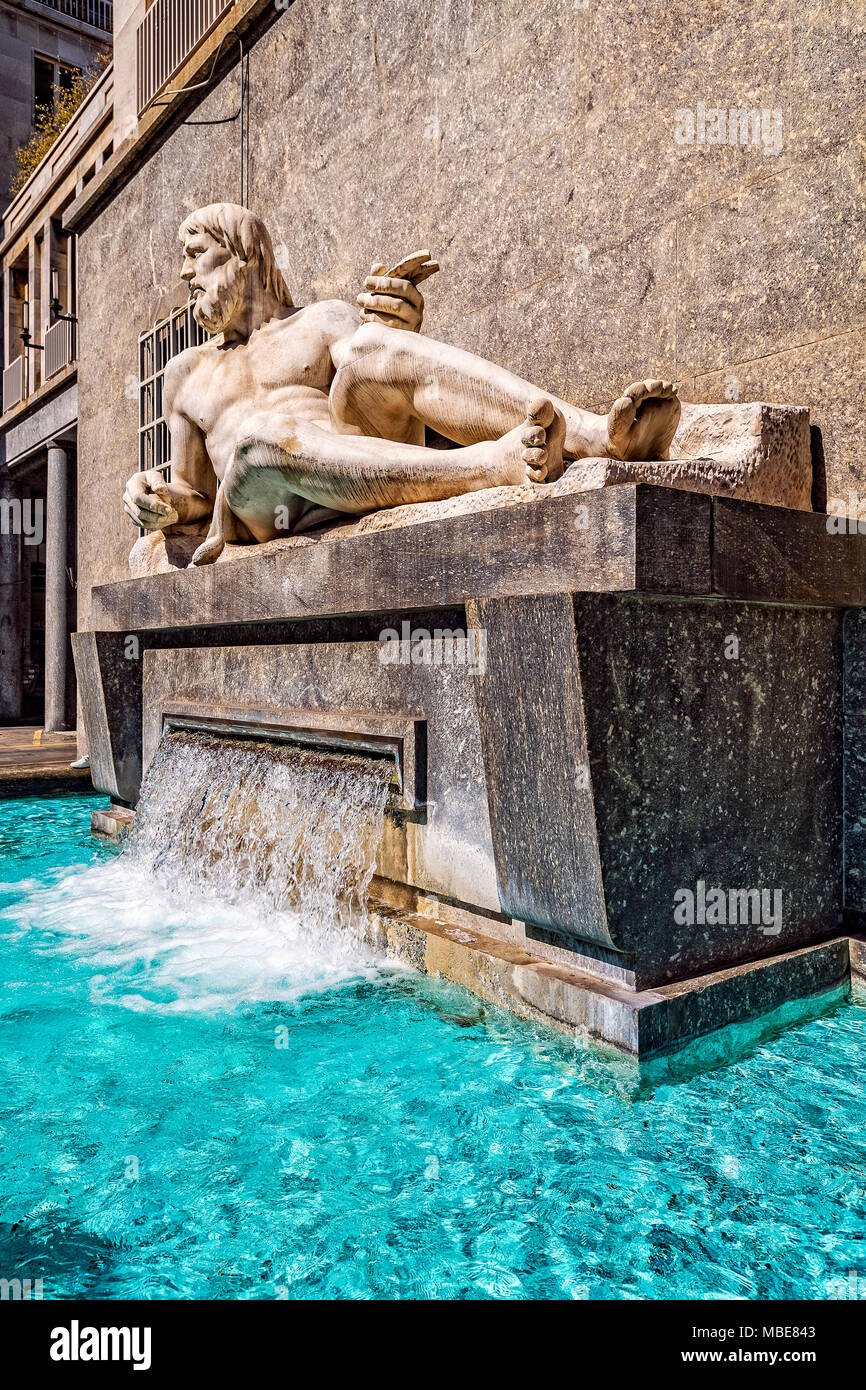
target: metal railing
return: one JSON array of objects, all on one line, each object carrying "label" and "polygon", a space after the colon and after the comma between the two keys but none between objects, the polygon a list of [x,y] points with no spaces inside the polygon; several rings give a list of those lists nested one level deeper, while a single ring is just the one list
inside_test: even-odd
[{"label": "metal railing", "polygon": [[21,402],[24,398],[25,392],[25,357],[21,355],[12,361],[8,367],[3,371],[2,403],[4,412]]},{"label": "metal railing", "polygon": [[139,361],[139,470],[159,469],[170,482],[171,454],[169,428],[163,412],[163,374],[168,361],[190,347],[202,344],[211,336],[195,322],[193,304],[189,303],[173,311],[140,336],[138,341]]},{"label": "metal railing", "polygon": [[137,94],[139,116],[156,94],[166,85],[221,17],[233,4],[235,0],[155,0],[137,30]]},{"label": "metal railing", "polygon": [[38,3],[65,15],[111,34],[113,29],[113,0],[38,0]]},{"label": "metal railing", "polygon": [[76,360],[76,325],[68,320],[58,320],[46,330],[44,337],[44,375],[46,379]]}]

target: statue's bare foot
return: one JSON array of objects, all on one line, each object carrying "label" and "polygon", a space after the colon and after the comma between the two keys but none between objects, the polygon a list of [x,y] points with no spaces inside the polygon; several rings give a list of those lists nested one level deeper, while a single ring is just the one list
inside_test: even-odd
[{"label": "statue's bare foot", "polygon": [[548,398],[540,397],[533,401],[523,423],[498,440],[494,446],[505,469],[504,481],[512,485],[519,485],[529,481],[538,483],[555,481],[563,472],[563,445],[565,433],[565,421]]},{"label": "statue's bare foot", "polygon": [[607,452],[611,457],[631,461],[665,460],[668,456],[670,445],[679,423],[681,404],[672,383],[654,379],[634,383],[627,387],[622,397],[615,401],[607,417]]}]

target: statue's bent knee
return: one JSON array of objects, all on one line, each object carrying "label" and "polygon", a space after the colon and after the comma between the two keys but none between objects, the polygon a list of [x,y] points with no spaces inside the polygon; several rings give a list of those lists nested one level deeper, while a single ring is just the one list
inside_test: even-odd
[{"label": "statue's bent knee", "polygon": [[[348,351],[336,372],[329,393],[330,416],[337,426],[357,428],[370,424],[368,418],[371,407],[370,387],[375,386],[380,404],[393,408],[401,393],[401,363],[407,363],[415,334],[370,321],[359,326],[349,343]],[[372,427],[373,434],[379,430]]]},{"label": "statue's bent knee", "polygon": [[347,354],[336,375],[350,378],[363,375],[365,363],[372,368],[370,375],[377,377],[381,376],[380,362],[395,362],[408,356],[417,336],[404,330],[373,322],[360,324],[349,342]]},{"label": "statue's bent knee", "polygon": [[397,346],[394,340],[402,336],[402,331],[377,322],[363,322],[356,330],[349,343],[349,360],[364,356],[377,350],[388,351]]}]

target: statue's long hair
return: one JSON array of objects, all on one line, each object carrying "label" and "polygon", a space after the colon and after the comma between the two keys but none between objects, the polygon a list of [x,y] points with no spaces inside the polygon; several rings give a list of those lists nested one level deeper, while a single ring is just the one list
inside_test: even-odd
[{"label": "statue's long hair", "polygon": [[190,235],[208,234],[249,266],[257,266],[266,291],[270,292],[282,306],[291,307],[293,302],[282,274],[276,264],[270,235],[262,220],[242,206],[230,203],[214,203],[192,212],[180,226],[179,235],[182,241]]}]

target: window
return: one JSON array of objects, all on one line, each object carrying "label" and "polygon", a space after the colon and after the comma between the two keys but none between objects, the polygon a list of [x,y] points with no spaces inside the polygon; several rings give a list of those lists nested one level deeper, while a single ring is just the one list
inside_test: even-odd
[{"label": "window", "polygon": [[139,337],[139,471],[158,468],[169,482],[171,477],[170,441],[168,426],[163,414],[163,375],[167,362],[188,347],[202,344],[211,336],[197,324],[193,316],[193,305],[189,303],[158,322]]},{"label": "window", "polygon": [[34,54],[34,124],[36,121],[40,107],[53,108],[55,100],[55,87],[64,91],[69,90],[76,75],[82,72],[80,68],[59,62],[54,59]]},{"label": "window", "polygon": [[81,72],[80,68],[57,64],[57,84],[63,92],[70,89],[72,85],[74,77]]}]

